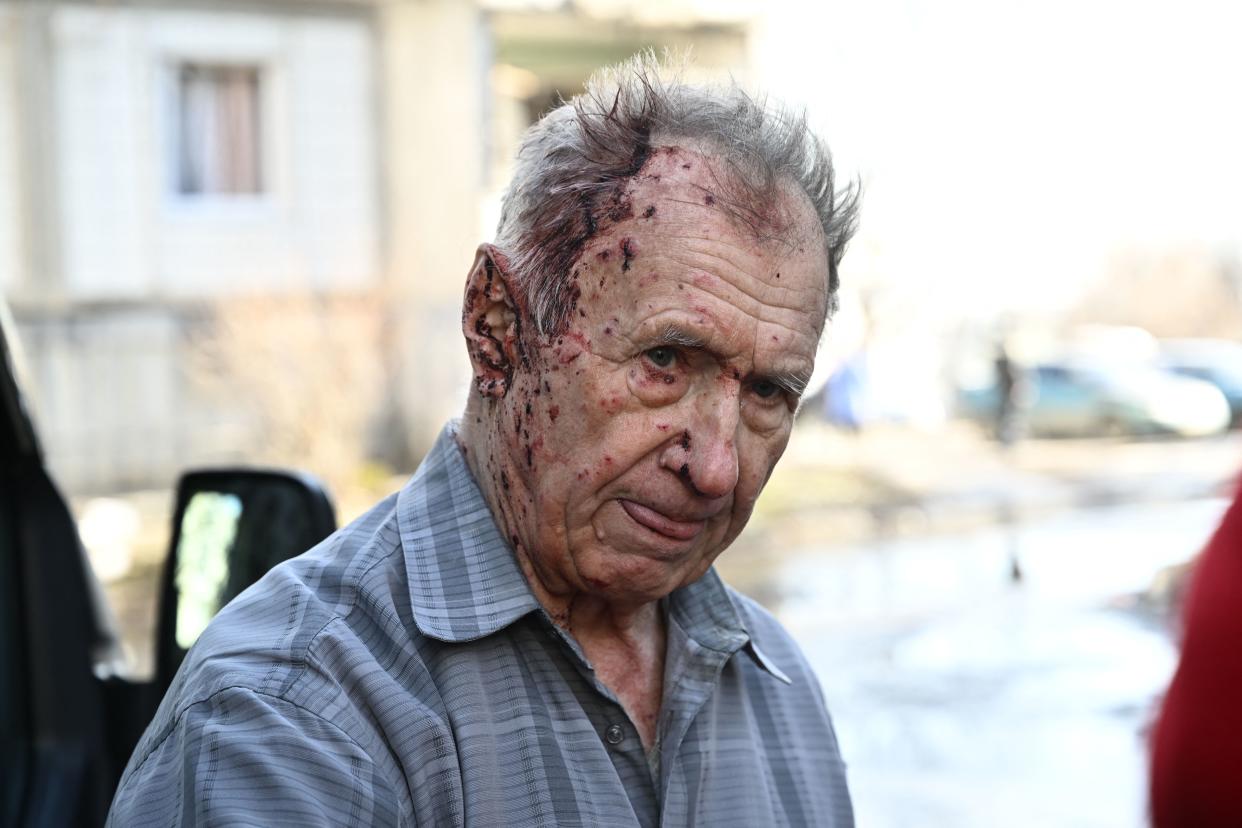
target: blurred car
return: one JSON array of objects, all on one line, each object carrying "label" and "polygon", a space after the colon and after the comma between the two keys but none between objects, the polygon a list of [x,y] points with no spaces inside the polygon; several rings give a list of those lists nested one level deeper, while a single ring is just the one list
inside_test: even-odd
[{"label": "blurred car", "polygon": [[1242,342],[1210,339],[1180,339],[1162,341],[1157,362],[1161,367],[1179,375],[1206,381],[1218,388],[1225,397],[1230,409],[1230,427],[1242,427]]},{"label": "blurred car", "polygon": [[119,776],[189,646],[220,607],[276,563],[304,551],[336,528],[331,498],[317,481],[297,472],[232,468],[186,472],[179,482],[168,556],[158,597],[155,676],[149,679],[131,674],[115,624],[83,548],[71,511],[49,472],[19,378],[16,342],[12,322],[0,297],[0,825],[33,828],[90,828],[103,825]]},{"label": "blurred car", "polygon": [[[1138,364],[1068,360],[1039,363],[1025,368],[1020,410],[1027,432],[1039,436],[1073,436],[1171,434],[1189,437],[1219,433],[1228,427],[1231,410],[1222,392],[1210,383]],[[958,397],[964,415],[986,422],[994,422],[999,406],[999,392],[996,385],[964,390]]]}]

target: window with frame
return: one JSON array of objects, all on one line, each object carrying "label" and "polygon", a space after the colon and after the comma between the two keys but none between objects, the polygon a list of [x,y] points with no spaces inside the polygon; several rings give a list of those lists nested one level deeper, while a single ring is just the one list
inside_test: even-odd
[{"label": "window with frame", "polygon": [[174,69],[173,156],[173,190],[181,196],[254,195],[264,192],[262,145],[261,74],[259,66],[183,63]]}]

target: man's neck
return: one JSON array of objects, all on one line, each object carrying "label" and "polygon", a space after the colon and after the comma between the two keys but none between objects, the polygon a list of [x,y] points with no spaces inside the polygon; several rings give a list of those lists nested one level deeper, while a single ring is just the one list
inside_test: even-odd
[{"label": "man's neck", "polygon": [[[628,604],[604,600],[577,588],[564,577],[542,570],[513,518],[516,512],[514,499],[522,497],[516,474],[489,473],[489,464],[504,463],[507,456],[495,445],[490,413],[469,406],[457,434],[458,445],[504,537],[510,540],[516,560],[532,591],[554,622],[575,639],[596,671],[598,678],[617,695],[648,750],[654,745],[662,692],[666,637],[665,620],[658,601]],[[509,487],[497,486],[495,479],[509,480]]]},{"label": "man's neck", "polygon": [[646,604],[642,610],[619,618],[610,607],[592,608],[587,601],[580,601],[571,614],[574,635],[600,681],[616,695],[637,731],[645,749],[649,751],[655,746],[658,735],[658,724],[662,701],[666,642],[665,618],[658,603]]}]

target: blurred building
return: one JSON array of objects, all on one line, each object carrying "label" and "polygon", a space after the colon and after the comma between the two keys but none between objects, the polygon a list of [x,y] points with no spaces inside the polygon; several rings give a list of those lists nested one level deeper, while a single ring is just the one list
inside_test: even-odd
[{"label": "blurred building", "polygon": [[[520,132],[558,99],[573,95],[593,70],[647,47],[691,50],[697,73],[745,75],[747,27],[754,3],[495,0],[235,0],[213,4],[183,0],[94,3],[31,0],[0,5],[0,284],[26,346],[43,435],[58,478],[75,492],[167,484],[187,465],[225,460],[283,460],[313,467],[367,451],[399,464],[415,461],[445,418],[459,411],[470,375],[458,333],[461,285],[477,244],[490,238]],[[320,451],[335,439],[345,450]]]}]

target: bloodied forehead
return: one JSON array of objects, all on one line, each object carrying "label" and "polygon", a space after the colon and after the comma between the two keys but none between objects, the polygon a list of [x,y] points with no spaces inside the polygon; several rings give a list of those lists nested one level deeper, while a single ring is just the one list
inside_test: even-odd
[{"label": "bloodied forehead", "polygon": [[730,219],[738,232],[760,242],[774,246],[776,252],[791,252],[797,248],[827,251],[822,228],[810,200],[791,179],[777,180],[773,191],[758,185],[747,185],[740,170],[709,147],[677,144],[655,147],[627,190],[629,212],[644,218],[653,218],[652,204],[642,200],[643,196],[662,197],[678,202],[709,207]]},{"label": "bloodied forehead", "polygon": [[670,278],[691,292],[697,287],[717,295],[732,295],[759,316],[785,309],[779,316],[802,334],[817,340],[827,308],[828,267],[823,231],[811,202],[793,181],[781,182],[768,194],[744,187],[728,163],[705,149],[664,145],[653,150],[640,170],[609,201],[609,209],[595,236],[586,244],[580,263],[583,271],[599,278],[582,281],[588,303],[619,288],[631,296],[651,297],[651,291],[668,287]]}]

